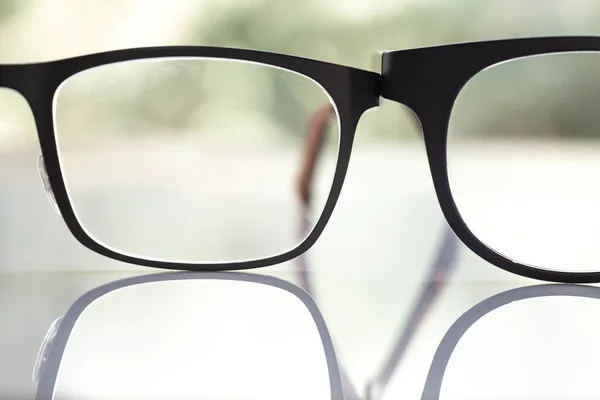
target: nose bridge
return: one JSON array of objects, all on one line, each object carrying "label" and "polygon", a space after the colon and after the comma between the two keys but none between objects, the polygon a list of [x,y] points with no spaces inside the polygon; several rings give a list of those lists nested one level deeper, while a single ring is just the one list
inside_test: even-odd
[{"label": "nose bridge", "polygon": [[[385,99],[400,103],[409,107],[411,106],[406,103],[406,99],[403,95],[404,91],[410,90],[407,84],[406,79],[410,80],[411,71],[401,68],[400,63],[394,52],[385,52],[382,54],[381,67],[381,77],[382,83],[381,96]],[[410,68],[410,63],[406,66]]]},{"label": "nose bridge", "polygon": [[413,121],[418,127],[423,134],[422,118],[429,105],[433,101],[431,87],[435,85],[436,74],[433,73],[431,63],[419,53],[413,51],[405,50],[403,51],[395,51],[385,52],[382,54],[381,77],[382,84],[381,95],[382,98],[398,103],[410,110]]},{"label": "nose bridge", "polygon": [[439,68],[435,59],[430,59],[425,53],[411,50],[385,52],[382,56],[382,66],[381,70],[382,78],[382,97],[389,100],[397,102],[409,108],[418,116],[432,101],[433,90],[440,81],[440,73]]}]

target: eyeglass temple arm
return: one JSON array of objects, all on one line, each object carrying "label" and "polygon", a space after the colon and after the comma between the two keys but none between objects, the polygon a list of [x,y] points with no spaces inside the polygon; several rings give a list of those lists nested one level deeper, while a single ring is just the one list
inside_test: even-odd
[{"label": "eyeglass temple arm", "polygon": [[[459,246],[453,231],[446,226],[444,232],[442,243],[438,253],[432,265],[420,295],[408,319],[405,329],[401,331],[397,341],[387,361],[378,375],[367,386],[366,399],[376,399],[386,387],[404,355],[416,332],[421,322],[449,280],[451,273],[456,267],[456,259]],[[328,103],[318,108],[309,121],[306,133],[300,171],[297,181],[297,192],[305,211],[310,207],[312,183],[314,172],[331,117],[334,111],[332,105]],[[310,283],[309,272],[306,263],[305,255],[301,255],[299,259],[300,263],[300,284],[310,295],[314,296]],[[345,379],[345,390],[352,400],[360,397],[340,365],[341,372]]]},{"label": "eyeglass temple arm", "polygon": [[333,107],[330,103],[326,103],[318,108],[309,121],[305,135],[303,152],[302,154],[300,171],[296,183],[296,190],[299,197],[305,210],[310,208],[312,183],[314,173],[327,130],[329,126],[330,119],[334,111]]},{"label": "eyeglass temple arm", "polygon": [[[310,209],[312,183],[314,174],[318,159],[330,121],[334,111],[333,107],[329,102],[319,107],[312,116],[308,123],[304,138],[304,146],[301,161],[300,170],[296,182],[296,191],[301,201],[303,209],[303,222],[301,236],[305,235],[306,231],[310,229],[310,222],[306,220],[306,211]],[[307,262],[304,253],[298,257],[300,286],[310,294],[314,298],[315,294],[311,287]],[[344,398],[348,400],[360,400],[360,396],[353,386],[349,377],[342,365],[339,365],[340,373],[343,383]]]},{"label": "eyeglass temple arm", "polygon": [[[304,136],[304,144],[302,152],[299,172],[295,184],[295,190],[301,204],[301,223],[299,235],[299,239],[303,240],[312,228],[312,224],[309,218],[309,213],[311,205],[313,178],[319,156],[329,124],[329,121],[334,110],[331,104],[328,102],[317,108],[309,120]],[[313,295],[311,284],[309,277],[307,261],[305,254],[301,254],[298,258],[298,277],[300,286],[312,295]]]}]

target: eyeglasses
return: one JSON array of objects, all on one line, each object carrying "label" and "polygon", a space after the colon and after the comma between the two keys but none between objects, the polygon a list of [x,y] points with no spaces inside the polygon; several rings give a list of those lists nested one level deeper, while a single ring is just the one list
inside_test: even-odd
[{"label": "eyeglasses", "polygon": [[[466,43],[382,53],[382,74],[305,58],[240,49],[197,47],[168,47],[122,50],[36,64],[0,66],[2,85],[22,93],[33,110],[42,150],[41,171],[58,209],[73,235],[88,248],[111,258],[144,266],[190,270],[222,270],[255,268],[285,262],[307,251],[323,232],[342,189],[359,120],[366,111],[379,106],[381,97],[405,105],[413,112],[421,125],[436,193],[445,218],[458,237],[478,256],[503,269],[522,276],[551,281],[600,282],[596,237],[600,213],[593,212],[600,202],[600,159],[595,152],[600,124],[600,79],[600,37],[548,37]],[[304,238],[297,238],[297,210],[309,204],[309,182],[322,197],[310,198],[309,225]],[[390,185],[405,185],[390,174],[372,178],[389,180]],[[299,161],[303,171],[316,171],[315,176],[297,173]]]}]

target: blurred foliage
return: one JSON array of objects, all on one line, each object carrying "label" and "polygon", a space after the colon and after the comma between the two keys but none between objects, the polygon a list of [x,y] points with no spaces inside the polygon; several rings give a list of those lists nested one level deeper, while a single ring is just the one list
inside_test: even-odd
[{"label": "blurred foliage", "polygon": [[0,0],[0,24],[5,22],[8,19],[15,15],[20,8],[26,5],[27,0]]},{"label": "blurred foliage", "polygon": [[[376,71],[379,67],[379,52],[386,49],[400,49],[456,42],[530,36],[600,34],[600,3],[596,0],[496,0],[490,1],[464,0],[332,1],[326,0],[287,1],[277,0],[234,0],[207,2],[188,2],[188,16],[179,28],[179,44],[189,44],[245,48],[277,52],[318,59]],[[596,111],[600,105],[595,67],[574,71],[565,68],[553,68],[547,63],[532,69],[519,61],[504,74],[503,67],[483,78],[477,77],[478,90],[469,90],[470,100],[461,103],[461,115],[453,119],[453,132],[467,136],[480,135],[512,136],[593,137]],[[99,115],[130,115],[121,122],[120,130],[139,133],[156,126],[182,132],[202,125],[198,115],[209,115],[199,109],[212,102],[204,87],[215,78],[239,82],[236,78],[217,71],[213,78],[206,78],[204,72],[174,71],[171,75],[162,78],[142,79],[140,75],[120,82],[109,95],[104,89],[101,101],[70,102],[67,115],[79,127],[85,121],[98,120]],[[269,121],[287,134],[300,138],[304,133],[307,117],[320,106],[306,99],[306,92],[293,93],[295,81],[271,72],[266,83],[261,80],[254,89],[270,93],[270,101],[252,109],[258,115],[253,121]],[[367,138],[382,140],[416,138],[414,121],[409,110],[400,111],[396,108],[382,113],[384,118],[368,119],[361,130]],[[0,0],[0,24],[17,11],[30,9],[21,0]],[[110,2],[112,10],[118,4],[129,4],[123,17],[148,11],[148,2],[139,2],[136,10],[133,0],[120,3]],[[231,118],[231,110],[209,107],[211,118]],[[533,89],[530,83],[541,76],[547,77]],[[234,98],[237,94],[233,84],[227,91]],[[135,119],[138,123],[136,130],[126,125]],[[96,84],[105,85],[100,79]]]},{"label": "blurred foliage", "polygon": [[[567,2],[560,0],[511,0],[482,2],[473,0],[433,1],[414,1],[368,18],[356,20],[344,19],[333,13],[319,12],[318,1],[291,3],[264,0],[250,10],[237,13],[225,23],[216,23],[206,35],[204,28],[198,36],[211,45],[232,46],[273,51],[321,59],[377,71],[378,65],[368,65],[377,50],[439,45],[444,43],[517,37],[555,35],[598,34],[600,25],[600,2],[592,0],[578,0]],[[521,61],[516,61],[502,74],[503,67],[486,78],[486,90],[470,91],[470,108],[462,108],[461,123],[452,125],[455,131],[465,136],[508,136],[597,137],[595,127],[600,125],[600,120],[592,117],[599,114],[592,111],[600,107],[600,92],[596,91],[596,68],[585,69],[553,68],[552,62],[557,59],[551,57],[531,68]],[[415,132],[406,114],[392,121],[387,119],[369,126],[368,133],[377,138],[398,138]],[[533,91],[528,91],[527,82],[538,76],[546,76]],[[498,97],[499,92],[505,96],[501,103]],[[582,56],[574,55],[576,61]]]}]

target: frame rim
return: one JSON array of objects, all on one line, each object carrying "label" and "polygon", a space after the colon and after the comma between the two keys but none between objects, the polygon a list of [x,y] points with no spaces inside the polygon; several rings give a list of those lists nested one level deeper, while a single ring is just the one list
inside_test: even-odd
[{"label": "frame rim", "polygon": [[[85,55],[50,62],[4,66],[15,70],[15,76],[11,77],[16,80],[17,68],[24,68],[18,78],[30,78],[44,79],[44,85],[13,85],[28,101],[33,112],[50,183],[61,214],[72,235],[87,248],[99,254],[116,260],[146,267],[174,270],[199,271],[224,271],[262,268],[289,261],[310,249],[323,232],[332,214],[342,189],[349,163],[356,126],[363,113],[379,104],[379,87],[380,75],[374,72],[317,60],[283,54],[244,49],[202,46],[164,46],[124,49]],[[337,160],[330,191],[323,210],[311,231],[304,240],[293,247],[271,256],[246,260],[238,260],[219,262],[194,262],[161,260],[125,254],[101,243],[87,232],[77,217],[70,199],[61,166],[53,113],[54,97],[61,84],[77,73],[99,66],[126,61],[171,57],[195,57],[245,61],[288,70],[311,79],[322,87],[333,102],[339,122],[339,139]],[[49,111],[48,104],[53,105]]]}]

